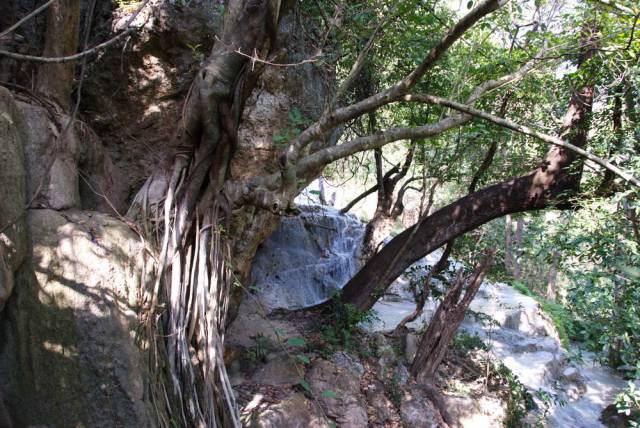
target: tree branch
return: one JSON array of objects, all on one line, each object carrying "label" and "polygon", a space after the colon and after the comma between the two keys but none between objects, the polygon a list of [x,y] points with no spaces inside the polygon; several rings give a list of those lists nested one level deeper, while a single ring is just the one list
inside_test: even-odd
[{"label": "tree branch", "polygon": [[59,57],[44,57],[28,55],[18,54],[10,51],[0,50],[0,56],[4,56],[18,60],[42,63],[62,63],[71,62],[93,54],[114,44],[126,36],[139,29],[139,28],[129,26],[133,21],[149,2],[149,0],[146,0],[129,19],[127,23],[126,28],[123,32],[115,36],[109,40],[84,51],[69,56]]},{"label": "tree branch", "polygon": [[9,34],[18,28],[24,23],[30,19],[34,17],[48,8],[55,0],[50,0],[40,6],[8,28],[1,33],[0,34],[0,41],[5,36]]},{"label": "tree branch", "polygon": [[543,141],[556,146],[564,148],[588,159],[610,171],[636,187],[640,187],[640,181],[632,175],[624,171],[607,161],[597,156],[558,137],[543,133],[528,127],[474,108],[464,104],[427,94],[421,95],[406,95],[403,100],[425,102],[445,106],[472,116],[480,118],[519,133],[537,138]]}]

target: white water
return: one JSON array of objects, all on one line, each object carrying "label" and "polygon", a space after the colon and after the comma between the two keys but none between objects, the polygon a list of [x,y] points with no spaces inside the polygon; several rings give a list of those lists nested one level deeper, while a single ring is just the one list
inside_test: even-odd
[{"label": "white water", "polygon": [[[477,333],[489,345],[491,352],[503,362],[536,397],[536,392],[542,390],[556,398],[556,404],[551,403],[546,422],[549,427],[574,428],[604,427],[599,420],[602,410],[613,401],[615,395],[626,387],[626,382],[607,368],[596,363],[594,354],[582,352],[582,363],[570,362],[567,358],[568,353],[561,345],[550,318],[540,310],[538,303],[533,299],[518,292],[509,285],[485,281],[471,305],[471,310],[488,316],[495,320],[494,324],[483,322],[472,314],[468,314],[461,327],[471,333]],[[400,299],[382,300],[374,306],[380,320],[371,327],[375,330],[386,330],[394,328],[402,318],[414,310],[415,304],[406,294],[398,290],[406,280],[402,279],[394,287]],[[417,329],[426,323],[435,310],[437,302],[429,301],[421,318],[408,325]],[[442,252],[437,251],[426,258],[426,264],[434,265]],[[537,399],[538,406],[544,406],[541,400]],[[569,351],[578,352],[577,347]],[[560,406],[560,401],[566,402]]]},{"label": "white water", "polygon": [[[561,347],[551,321],[532,298],[523,295],[507,285],[485,281],[471,305],[471,310],[492,318],[495,324],[484,322],[469,314],[461,327],[480,335],[499,359],[518,376],[521,382],[533,393],[542,390],[567,403],[563,406],[551,406],[547,422],[550,427],[567,428],[590,428],[603,426],[599,421],[600,413],[627,384],[610,370],[595,363],[593,354],[583,353],[584,361],[580,363],[567,361],[567,351]],[[270,309],[280,308],[293,309],[314,305],[326,300],[337,289],[341,288],[356,271],[359,247],[365,227],[354,217],[342,215],[334,208],[307,206],[300,217],[284,218],[278,229],[258,250],[252,270],[252,279],[257,290],[257,297]],[[372,328],[376,330],[391,330],[416,307],[410,295],[404,288],[409,281],[401,277],[390,289],[395,295],[382,300],[374,307],[380,319]],[[417,327],[426,322],[435,309],[436,303],[431,301],[426,304],[424,315],[409,326]],[[423,266],[435,264],[441,253],[439,249],[416,264]]]}]

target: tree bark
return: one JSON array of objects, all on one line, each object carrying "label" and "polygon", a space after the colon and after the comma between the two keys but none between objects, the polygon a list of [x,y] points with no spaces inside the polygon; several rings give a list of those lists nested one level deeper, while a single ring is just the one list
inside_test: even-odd
[{"label": "tree bark", "polygon": [[516,220],[515,243],[515,256],[512,260],[512,275],[516,281],[520,281],[522,274],[522,268],[520,260],[520,256],[522,255],[522,245],[523,235],[524,219],[520,215]]},{"label": "tree bark", "polygon": [[[370,259],[380,248],[384,240],[390,233],[396,220],[400,217],[404,210],[403,200],[407,187],[403,186],[394,199],[394,193],[398,184],[407,174],[412,164],[416,143],[412,142],[402,166],[397,166],[385,174],[382,171],[382,152],[378,148],[374,153],[376,162],[377,198],[377,205],[372,219],[367,223],[363,240],[361,255],[361,260],[363,263]],[[372,131],[376,129],[373,126]]]},{"label": "tree bark", "polygon": [[[49,7],[47,14],[43,57],[58,57],[71,55],[76,53],[78,47],[80,15],[80,0],[58,0]],[[70,97],[74,82],[75,72],[75,64],[71,62],[58,64],[43,64],[39,66],[36,79],[36,87],[38,91],[54,99],[64,110],[69,110],[70,104]]]},{"label": "tree bark", "polygon": [[513,271],[513,260],[512,237],[513,232],[512,229],[512,219],[510,214],[505,215],[505,252],[504,259],[505,271],[511,275]]},{"label": "tree bark", "polygon": [[[411,366],[411,374],[422,384],[434,384],[436,372],[456,331],[463,320],[467,310],[478,290],[493,259],[494,251],[490,250],[482,261],[478,263],[472,275],[468,278],[464,278],[461,270],[459,270],[451,287],[438,307],[421,340],[415,357]],[[467,284],[464,296],[460,299],[465,284]]]},{"label": "tree bark", "polygon": [[554,249],[552,253],[552,260],[547,278],[546,298],[551,301],[555,301],[557,293],[556,286],[558,265],[560,256],[558,249]]}]

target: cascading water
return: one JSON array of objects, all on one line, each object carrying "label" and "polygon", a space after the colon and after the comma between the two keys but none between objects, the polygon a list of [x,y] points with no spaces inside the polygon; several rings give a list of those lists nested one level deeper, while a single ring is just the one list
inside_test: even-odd
[{"label": "cascading water", "polygon": [[[481,336],[498,358],[508,367],[533,394],[542,391],[565,402],[550,406],[547,421],[549,426],[567,428],[589,428],[602,426],[598,419],[602,411],[627,384],[607,368],[597,365],[592,354],[583,353],[583,362],[571,362],[567,355],[576,349],[567,350],[562,347],[550,318],[543,313],[535,300],[504,284],[485,281],[476,296],[461,328]],[[312,306],[327,300],[336,290],[341,288],[357,271],[359,251],[364,232],[364,225],[351,215],[342,215],[334,208],[310,205],[303,206],[301,215],[282,219],[279,227],[257,252],[252,270],[253,283],[257,296],[268,309],[297,309]],[[370,327],[374,330],[391,330],[416,307],[411,295],[406,289],[407,278],[399,278],[391,288],[392,295],[384,298],[373,307],[380,319]],[[428,321],[438,302],[427,301],[423,316],[408,326],[417,327]],[[415,264],[420,267],[433,266],[439,258],[442,250],[437,250]],[[461,264],[453,260],[450,264],[455,270]]]},{"label": "cascading water", "polygon": [[337,290],[341,289],[356,272],[358,268],[358,257],[364,233],[364,225],[352,215],[342,215],[334,208],[316,205],[300,205],[301,212],[299,216],[282,218],[278,228],[259,248],[253,263],[251,275],[253,285],[261,302],[269,309],[283,308],[288,309],[297,309],[312,306],[325,301]]}]

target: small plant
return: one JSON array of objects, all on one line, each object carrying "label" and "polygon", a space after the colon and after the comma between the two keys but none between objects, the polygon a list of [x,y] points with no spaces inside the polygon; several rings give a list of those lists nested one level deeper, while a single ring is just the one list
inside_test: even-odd
[{"label": "small plant", "polygon": [[248,365],[255,366],[256,364],[266,362],[266,358],[269,353],[274,350],[274,346],[270,338],[261,334],[258,334],[252,337],[254,344],[247,350],[246,357]]},{"label": "small plant", "polygon": [[117,8],[126,13],[132,13],[138,9],[141,3],[140,1],[136,0],[115,0],[116,6]]},{"label": "small plant", "polygon": [[333,297],[328,318],[327,323],[322,330],[322,339],[329,344],[331,348],[342,347],[348,350],[352,350],[355,343],[353,337],[354,332],[361,324],[369,324],[377,319],[376,314],[372,311],[362,311],[351,305],[342,301],[339,291]]},{"label": "small plant", "polygon": [[385,383],[385,388],[386,394],[391,402],[393,403],[395,407],[399,409],[401,405],[402,401],[402,393],[399,382],[398,375],[394,373],[389,382]]},{"label": "small plant", "polygon": [[638,389],[633,381],[629,381],[627,389],[626,389],[617,395],[614,402],[618,412],[625,415],[630,418],[628,422],[630,427],[640,427],[640,390]]},{"label": "small plant", "polygon": [[293,139],[302,132],[303,129],[309,124],[309,120],[303,116],[299,109],[294,106],[289,112],[288,117],[289,121],[289,125],[280,130],[277,134],[273,136],[273,140],[277,147],[284,148],[289,141]]},{"label": "small plant", "polygon": [[201,44],[186,43],[187,47],[191,50],[192,55],[197,62],[201,62],[205,59],[205,55],[203,51],[201,50],[202,46]]},{"label": "small plant", "polygon": [[538,397],[544,406],[542,418],[545,419],[548,417],[550,410],[552,406],[564,406],[567,402],[561,399],[556,395],[541,389],[535,392],[537,398]]},{"label": "small plant", "polygon": [[451,344],[452,348],[453,348],[462,353],[463,356],[466,356],[470,352],[477,349],[487,351],[488,347],[479,336],[477,333],[471,334],[463,330],[459,332],[454,336]]},{"label": "small plant", "polygon": [[532,396],[514,373],[502,363],[499,362],[493,366],[492,375],[492,383],[506,394],[507,407],[506,412],[505,426],[509,428],[521,427],[523,419],[529,411],[536,407]]}]

